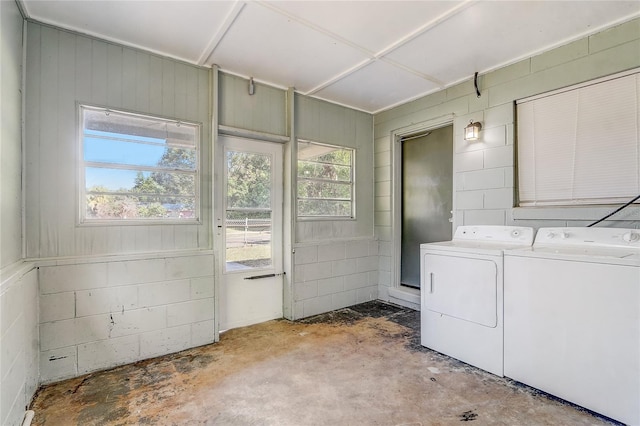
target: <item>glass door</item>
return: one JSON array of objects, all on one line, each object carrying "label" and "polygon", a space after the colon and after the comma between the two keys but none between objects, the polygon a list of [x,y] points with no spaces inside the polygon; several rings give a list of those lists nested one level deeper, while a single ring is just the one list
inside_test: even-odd
[{"label": "glass door", "polygon": [[282,196],[283,192],[282,173],[282,146],[278,144],[231,137],[221,137],[224,147],[224,176],[222,184],[222,210],[218,219],[222,248],[222,282],[220,288],[220,327],[222,331],[282,317],[283,308],[282,247]]}]

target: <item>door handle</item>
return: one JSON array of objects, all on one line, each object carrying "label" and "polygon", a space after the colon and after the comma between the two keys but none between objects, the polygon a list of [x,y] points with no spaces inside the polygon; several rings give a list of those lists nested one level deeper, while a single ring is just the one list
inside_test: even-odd
[{"label": "door handle", "polygon": [[430,288],[429,292],[432,293],[434,292],[434,273],[430,273]]},{"label": "door handle", "polygon": [[273,273],[269,274],[257,275],[243,278],[246,280],[252,280],[259,279],[268,278],[285,275],[287,273],[283,272],[281,273]]}]

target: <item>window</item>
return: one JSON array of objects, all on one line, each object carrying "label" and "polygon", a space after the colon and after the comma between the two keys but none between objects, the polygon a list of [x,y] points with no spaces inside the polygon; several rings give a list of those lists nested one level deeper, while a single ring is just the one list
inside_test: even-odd
[{"label": "window", "polygon": [[343,218],[354,218],[353,187],[353,168],[354,150],[352,149],[299,140],[298,144],[297,183],[297,214],[299,218],[316,218],[320,217]]},{"label": "window", "polygon": [[199,175],[198,158],[200,125],[82,105],[80,109],[81,129],[81,193],[80,200],[81,222],[126,221],[178,221],[182,222],[197,221],[199,216]]},{"label": "window", "polygon": [[518,178],[520,206],[586,205],[610,204],[625,201],[640,193],[640,147],[638,127],[640,120],[640,75],[635,70],[635,74],[620,75],[520,101],[517,106],[518,126]]}]

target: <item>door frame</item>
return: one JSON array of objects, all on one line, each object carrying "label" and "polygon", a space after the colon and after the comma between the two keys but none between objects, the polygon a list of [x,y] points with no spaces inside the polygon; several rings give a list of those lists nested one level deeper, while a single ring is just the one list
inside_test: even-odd
[{"label": "door frame", "polygon": [[226,248],[222,247],[224,239],[222,232],[224,228],[220,220],[220,210],[224,205],[224,176],[225,170],[224,159],[224,138],[246,139],[251,141],[281,144],[283,148],[282,159],[283,175],[282,226],[282,266],[284,274],[283,279],[283,290],[282,301],[284,318],[287,314],[287,301],[290,297],[289,293],[288,278],[291,274],[287,257],[288,248],[286,223],[288,206],[287,199],[287,146],[290,138],[282,136],[262,133],[243,129],[221,126],[214,133],[212,184],[211,189],[213,194],[212,217],[212,243],[214,251],[214,293],[215,297],[214,316],[214,342],[220,341],[221,288],[224,277],[224,256],[222,251]]},{"label": "door frame", "polygon": [[[389,290],[389,296],[395,299],[400,303],[413,308],[420,309],[420,290],[415,288],[401,286],[401,249],[402,227],[402,139],[422,133],[431,131],[454,124],[454,114],[448,114],[443,116],[391,131],[392,151],[391,167],[392,171],[391,204],[391,243],[392,247],[391,268],[391,286]],[[456,229],[457,223],[455,191],[456,185],[456,175],[454,167],[452,183],[452,207],[453,211],[452,232]],[[455,125],[454,127],[454,140],[452,144],[452,162],[455,158]]]}]

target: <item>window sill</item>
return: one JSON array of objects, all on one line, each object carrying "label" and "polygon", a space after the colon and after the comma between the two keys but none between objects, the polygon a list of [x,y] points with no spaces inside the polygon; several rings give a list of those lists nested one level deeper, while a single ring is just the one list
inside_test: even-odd
[{"label": "window sill", "polygon": [[[524,207],[519,207],[512,209],[512,216],[514,220],[564,220],[587,221],[596,221],[609,214],[619,207],[619,205],[605,205],[603,206],[572,206]],[[606,221],[629,221],[640,220],[640,205],[632,205],[617,213]]]}]

